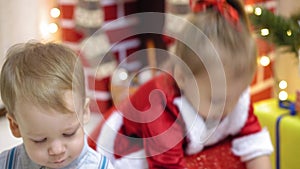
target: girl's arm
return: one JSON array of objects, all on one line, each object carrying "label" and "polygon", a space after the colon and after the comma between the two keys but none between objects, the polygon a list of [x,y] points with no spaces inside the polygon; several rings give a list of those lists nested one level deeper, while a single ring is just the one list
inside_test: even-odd
[{"label": "girl's arm", "polygon": [[251,160],[247,161],[246,164],[247,169],[272,169],[270,158],[268,155],[262,155],[264,156],[260,156]]}]

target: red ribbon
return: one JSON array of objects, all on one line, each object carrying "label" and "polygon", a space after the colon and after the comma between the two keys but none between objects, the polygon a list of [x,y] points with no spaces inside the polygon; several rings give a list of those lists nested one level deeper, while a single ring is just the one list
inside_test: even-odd
[{"label": "red ribbon", "polygon": [[190,4],[192,11],[196,13],[204,11],[209,7],[214,7],[221,15],[225,17],[226,20],[234,24],[235,25],[237,25],[239,20],[239,15],[236,9],[226,2],[226,0],[190,0]]}]

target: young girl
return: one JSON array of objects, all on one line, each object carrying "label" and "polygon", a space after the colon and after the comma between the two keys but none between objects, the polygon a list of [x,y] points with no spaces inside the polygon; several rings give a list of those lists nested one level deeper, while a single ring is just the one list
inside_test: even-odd
[{"label": "young girl", "polygon": [[[257,119],[253,112],[249,94],[249,85],[256,69],[256,49],[255,42],[251,35],[243,5],[239,0],[200,0],[191,2],[193,12],[187,19],[192,23],[185,27],[181,40],[177,42],[176,55],[184,62],[185,66],[181,66],[180,62],[176,62],[173,67],[172,75],[163,73],[140,87],[131,97],[129,101],[124,101],[121,106],[116,106],[104,115],[105,121],[101,122],[91,135],[90,145],[109,156],[116,168],[225,168],[245,168],[250,169],[265,168],[271,168],[269,157],[273,150],[268,131],[261,128]],[[202,154],[215,146],[214,154]],[[229,142],[227,149],[222,142]],[[231,160],[224,163],[224,159]],[[217,149],[222,146],[222,150]]]},{"label": "young girl", "polygon": [[89,121],[89,103],[86,98],[83,71],[82,67],[75,53],[70,49],[64,46],[53,43],[41,44],[43,43],[26,43],[15,45],[9,49],[6,60],[2,68],[1,75],[1,96],[7,111],[7,116],[12,134],[16,137],[22,137],[24,143],[0,154],[0,169],[42,169],[47,168],[82,169],[89,168],[94,169],[103,168],[113,168],[111,164],[107,158],[97,153],[88,146],[84,132],[83,125]]}]

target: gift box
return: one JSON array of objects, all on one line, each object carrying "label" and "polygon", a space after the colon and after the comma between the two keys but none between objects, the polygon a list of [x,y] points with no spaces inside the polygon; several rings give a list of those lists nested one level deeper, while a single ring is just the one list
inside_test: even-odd
[{"label": "gift box", "polygon": [[272,165],[274,169],[299,169],[299,162],[300,150],[299,146],[300,142],[300,118],[299,113],[294,114],[294,108],[292,104],[290,104],[294,102],[279,102],[278,99],[273,98],[254,103],[254,113],[257,115],[260,122],[263,127],[267,127],[270,133],[271,138],[274,148],[274,152],[271,156]]}]

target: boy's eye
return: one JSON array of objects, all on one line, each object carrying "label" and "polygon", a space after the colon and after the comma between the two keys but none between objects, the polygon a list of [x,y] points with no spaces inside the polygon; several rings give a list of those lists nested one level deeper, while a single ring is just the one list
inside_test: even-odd
[{"label": "boy's eye", "polygon": [[74,136],[77,132],[79,128],[79,124],[78,127],[74,128],[76,129],[72,131],[73,130],[69,131],[67,131],[61,135],[65,136],[63,137],[70,137]]},{"label": "boy's eye", "polygon": [[47,141],[47,138],[42,138],[44,139],[36,140],[31,140],[35,143],[43,143]]},{"label": "boy's eye", "polygon": [[63,136],[68,137],[69,137],[73,136],[76,132],[77,131],[70,133],[64,133]]}]

